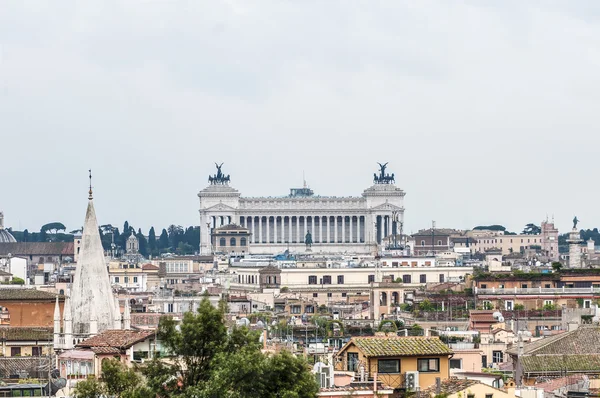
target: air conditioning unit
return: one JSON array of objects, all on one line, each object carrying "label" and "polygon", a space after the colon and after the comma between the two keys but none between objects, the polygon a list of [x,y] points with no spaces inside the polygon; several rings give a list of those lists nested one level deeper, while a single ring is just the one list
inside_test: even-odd
[{"label": "air conditioning unit", "polygon": [[419,372],[417,371],[409,371],[411,372],[406,372],[405,378],[406,390],[412,391],[416,391],[419,387]]}]

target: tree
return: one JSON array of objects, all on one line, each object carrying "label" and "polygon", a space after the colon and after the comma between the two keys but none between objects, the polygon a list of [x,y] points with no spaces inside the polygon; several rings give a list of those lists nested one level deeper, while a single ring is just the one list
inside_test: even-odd
[{"label": "tree", "polygon": [[551,265],[555,273],[556,272],[560,272],[560,271],[562,268],[562,264],[559,262],[552,262],[552,264]]},{"label": "tree", "polygon": [[102,381],[104,384],[104,388],[108,395],[116,396],[118,397],[123,395],[128,392],[131,393],[141,384],[141,377],[134,369],[128,368],[118,359],[107,360],[102,362]]},{"label": "tree", "polygon": [[167,250],[169,247],[169,238],[166,229],[163,229],[159,238],[158,245],[159,249],[162,250]]},{"label": "tree", "polygon": [[434,307],[432,303],[427,299],[425,299],[418,305],[420,310],[424,312],[430,312],[434,310]]},{"label": "tree", "polygon": [[183,236],[183,228],[180,226],[172,224],[167,228],[169,239],[169,243],[171,248],[175,249],[179,246],[179,242],[182,240]]},{"label": "tree", "polygon": [[533,235],[537,235],[541,233],[541,228],[538,226],[532,223],[530,223],[526,225],[522,233],[524,234]]},{"label": "tree", "polygon": [[40,231],[49,232],[53,233],[54,234],[59,233],[57,232],[61,230],[65,232],[66,228],[63,223],[57,222],[51,222],[53,223],[49,223],[42,226]]},{"label": "tree", "polygon": [[149,231],[148,240],[148,244],[150,253],[155,257],[158,253],[158,246],[154,227],[151,227]]},{"label": "tree", "polygon": [[88,378],[88,379],[80,381],[76,385],[73,395],[74,398],[100,398],[105,394],[105,390],[103,384],[99,381],[93,378]]},{"label": "tree", "polygon": [[13,277],[11,281],[11,284],[20,285],[24,285],[25,281],[21,278],[17,277]]},{"label": "tree", "polygon": [[29,232],[26,228],[23,232],[22,241],[25,242],[29,242]]},{"label": "tree", "polygon": [[159,338],[170,353],[174,356],[178,369],[178,373],[182,375],[182,382],[184,387],[193,386],[205,381],[210,377],[211,361],[220,350],[225,342],[226,334],[226,328],[223,322],[224,315],[220,309],[214,307],[206,296],[201,302],[197,313],[189,312],[185,313],[179,329],[176,328],[176,322],[171,318],[162,318],[158,330]]},{"label": "tree", "polygon": [[145,237],[141,231],[140,227],[136,236],[138,238],[139,244],[139,252],[142,256],[147,257],[149,253],[148,242]]}]

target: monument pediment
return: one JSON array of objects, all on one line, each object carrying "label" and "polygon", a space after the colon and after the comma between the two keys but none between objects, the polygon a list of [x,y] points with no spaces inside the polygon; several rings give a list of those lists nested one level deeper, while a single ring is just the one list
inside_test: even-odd
[{"label": "monument pediment", "polygon": [[370,209],[373,210],[378,210],[391,211],[398,210],[398,211],[402,210],[402,208],[393,204],[387,202],[382,204],[381,204]]},{"label": "monument pediment", "polygon": [[205,211],[236,211],[236,209],[228,205],[222,203],[218,203],[218,204],[212,206],[205,209]]}]

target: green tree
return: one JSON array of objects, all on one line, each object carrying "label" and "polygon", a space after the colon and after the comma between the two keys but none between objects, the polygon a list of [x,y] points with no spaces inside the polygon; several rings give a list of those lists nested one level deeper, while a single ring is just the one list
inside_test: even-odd
[{"label": "green tree", "polygon": [[87,378],[89,379],[79,381],[76,385],[73,394],[73,398],[100,398],[105,394],[105,390],[103,384],[99,381],[93,378]]},{"label": "green tree", "polygon": [[524,234],[533,235],[537,235],[541,233],[541,228],[538,226],[532,223],[530,223],[526,225],[522,233]]},{"label": "green tree", "polygon": [[176,328],[176,322],[171,318],[162,318],[159,324],[158,335],[164,346],[174,358],[177,365],[178,374],[182,374],[182,381],[184,388],[196,385],[207,380],[210,376],[211,361],[221,349],[226,340],[226,328],[223,321],[224,315],[219,308],[215,308],[206,296],[201,302],[197,313],[186,312],[179,328]]},{"label": "green tree", "polygon": [[136,236],[138,238],[139,244],[139,252],[142,256],[147,257],[148,257],[149,251],[148,242],[146,238],[143,234],[140,227]]},{"label": "green tree", "polygon": [[22,285],[26,282],[21,278],[17,277],[13,277],[11,284],[20,285]]},{"label": "green tree", "polygon": [[420,310],[424,312],[430,312],[434,310],[434,306],[427,298],[420,303],[418,305]]},{"label": "green tree", "polygon": [[562,264],[559,262],[552,262],[551,266],[555,272],[560,272],[560,271],[562,268]]},{"label": "green tree", "polygon": [[107,360],[102,362],[102,381],[107,394],[119,397],[129,392],[130,393],[134,391],[141,383],[141,377],[134,369],[128,368],[118,359]]},{"label": "green tree", "polygon": [[63,223],[57,222],[53,222],[44,225],[41,227],[41,231],[50,232],[54,234],[59,233],[57,232],[61,230],[65,232],[66,228]]},{"label": "green tree", "polygon": [[160,250],[168,250],[169,246],[169,238],[166,229],[163,229],[159,238],[158,246]]},{"label": "green tree", "polygon": [[149,231],[148,240],[148,244],[150,253],[155,257],[158,253],[158,245],[157,241],[154,227],[151,227]]},{"label": "green tree", "polygon": [[23,232],[22,241],[25,242],[29,242],[29,232],[26,228]]},{"label": "green tree", "polygon": [[170,247],[174,249],[178,248],[180,242],[182,241],[184,232],[182,227],[178,225],[171,224],[168,228],[167,231],[168,231],[169,243]]}]

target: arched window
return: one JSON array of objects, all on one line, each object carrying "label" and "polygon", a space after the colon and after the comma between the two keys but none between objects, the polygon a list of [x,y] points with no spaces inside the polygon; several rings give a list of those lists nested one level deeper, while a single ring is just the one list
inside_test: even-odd
[{"label": "arched window", "polygon": [[247,244],[247,239],[245,237],[241,237],[243,238],[240,238],[240,246],[246,246]]},{"label": "arched window", "polygon": [[425,240],[421,240],[421,246],[425,246]]},{"label": "arched window", "polygon": [[226,246],[226,239],[224,238],[220,238],[220,246]]},{"label": "arched window", "polygon": [[236,246],[236,239],[237,238],[234,237],[230,238],[230,246]]},{"label": "arched window", "polygon": [[59,293],[60,295],[64,295],[64,289],[60,289]]},{"label": "arched window", "polygon": [[438,244],[437,242],[438,246],[440,246],[442,245],[442,240],[438,240]]}]

